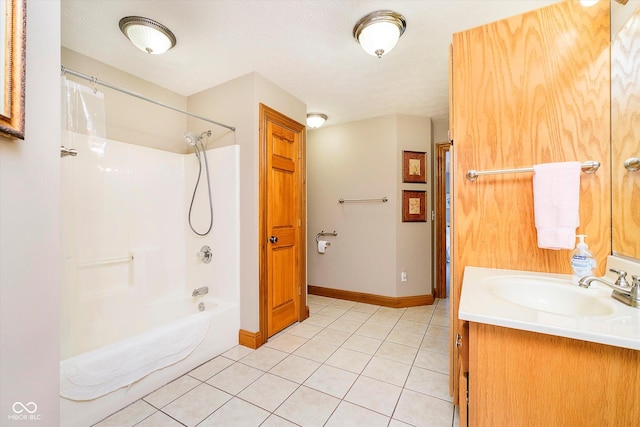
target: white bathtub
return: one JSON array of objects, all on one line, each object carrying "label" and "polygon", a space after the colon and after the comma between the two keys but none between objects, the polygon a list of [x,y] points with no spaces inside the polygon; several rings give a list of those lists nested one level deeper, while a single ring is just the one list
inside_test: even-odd
[{"label": "white bathtub", "polygon": [[[136,312],[135,329],[149,330],[148,325],[166,325],[170,322],[174,322],[198,312],[198,304],[203,301],[207,311],[211,313],[211,323],[203,340],[187,357],[171,365],[153,372],[127,387],[122,387],[99,398],[79,401],[60,397],[61,425],[68,427],[87,427],[130,404],[165,384],[177,378],[212,358],[238,344],[239,310],[237,304],[205,297],[189,297],[167,298],[155,301],[148,305],[143,314]],[[120,333],[120,338],[129,340],[144,339],[144,333],[130,337]],[[103,348],[114,343],[105,342]],[[101,351],[100,347],[92,353]],[[107,317],[104,322],[110,322]],[[114,338],[112,333],[109,337]]]}]

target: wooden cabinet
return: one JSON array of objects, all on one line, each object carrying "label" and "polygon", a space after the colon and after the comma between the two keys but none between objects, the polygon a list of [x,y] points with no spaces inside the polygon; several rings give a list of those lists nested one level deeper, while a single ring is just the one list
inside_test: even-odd
[{"label": "wooden cabinet", "polygon": [[640,351],[472,322],[469,329],[469,427],[530,426],[578,426],[582,427],[625,426],[637,426],[640,421]]},{"label": "wooden cabinet", "polygon": [[[610,252],[611,193],[610,188],[610,106],[609,2],[602,1],[591,7],[584,7],[577,1],[564,1],[524,14],[458,33],[453,35],[451,83],[451,123],[455,141],[452,146],[452,226],[451,333],[452,355],[450,380],[454,403],[459,404],[460,360],[453,344],[461,326],[457,316],[465,266],[472,266],[570,274],[569,250],[552,251],[538,248],[533,209],[532,175],[527,173],[484,176],[472,183],[464,177],[468,170],[490,170],[529,166],[550,162],[598,160],[602,165],[596,174],[581,176],[579,233],[599,237],[590,247],[599,263],[597,273],[604,273],[604,261]],[[472,373],[468,380],[472,389],[475,383]]]}]

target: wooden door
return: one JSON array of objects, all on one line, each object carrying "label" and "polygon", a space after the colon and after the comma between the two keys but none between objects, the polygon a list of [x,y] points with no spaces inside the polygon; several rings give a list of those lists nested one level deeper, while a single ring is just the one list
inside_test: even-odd
[{"label": "wooden door", "polygon": [[262,318],[266,324],[261,325],[261,331],[267,339],[293,323],[302,319],[305,312],[304,272],[305,252],[303,225],[304,199],[303,160],[304,126],[266,107],[261,105],[263,156],[263,176],[264,180],[262,205],[263,223],[261,240],[263,251],[263,271],[262,280],[264,311]]},{"label": "wooden door", "polygon": [[436,218],[436,275],[435,298],[447,298],[447,291],[446,287],[447,277],[447,246],[446,242],[447,226],[447,174],[446,176],[447,169],[446,154],[449,153],[451,144],[447,143],[436,143]]}]

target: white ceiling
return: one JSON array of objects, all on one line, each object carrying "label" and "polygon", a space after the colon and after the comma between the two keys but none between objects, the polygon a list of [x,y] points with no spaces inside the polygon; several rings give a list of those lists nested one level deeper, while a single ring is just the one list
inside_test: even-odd
[{"label": "white ceiling", "polygon": [[[449,46],[453,33],[554,3],[559,0],[220,0],[62,0],[62,45],[68,48],[186,96],[193,94],[248,73],[255,71],[307,104],[309,112],[320,112],[329,115],[328,125],[391,114],[408,114],[432,117],[435,122],[446,122],[448,114],[448,64]],[[366,54],[352,36],[353,27],[362,16],[379,9],[393,9],[407,19],[407,29],[394,50],[380,59]],[[177,37],[177,46],[163,55],[148,55],[136,49],[120,32],[118,22],[123,16],[138,15],[153,19],[169,27]]]}]

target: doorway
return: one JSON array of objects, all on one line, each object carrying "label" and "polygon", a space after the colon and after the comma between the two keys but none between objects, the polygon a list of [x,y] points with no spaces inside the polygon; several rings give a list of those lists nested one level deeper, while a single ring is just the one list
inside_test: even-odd
[{"label": "doorway", "polygon": [[260,330],[263,344],[269,338],[290,325],[307,317],[306,300],[306,256],[305,139],[305,126],[260,103],[260,195],[259,199],[260,235],[259,239],[260,255]]},{"label": "doorway", "polygon": [[450,293],[450,220],[450,154],[451,142],[436,143],[436,217],[435,221],[436,247],[436,276],[435,297],[443,299],[447,298]]}]

